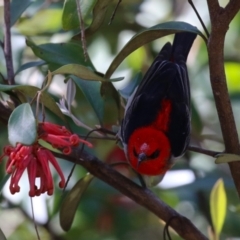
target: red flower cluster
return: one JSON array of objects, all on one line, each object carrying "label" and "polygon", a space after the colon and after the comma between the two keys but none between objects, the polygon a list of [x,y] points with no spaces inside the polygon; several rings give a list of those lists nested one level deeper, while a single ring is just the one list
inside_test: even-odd
[{"label": "red flower cluster", "polygon": [[[7,173],[11,175],[10,188],[10,192],[13,194],[20,191],[19,181],[24,171],[27,170],[29,181],[30,187],[29,196],[31,197],[38,196],[43,193],[47,192],[48,195],[52,195],[54,187],[53,180],[49,165],[49,161],[51,163],[58,173],[60,177],[59,187],[62,188],[65,186],[65,179],[62,171],[59,165],[51,151],[43,147],[37,142],[30,146],[25,146],[19,143],[15,147],[9,146],[4,147],[4,154],[0,158],[0,162],[4,156],[8,157],[6,168]],[[54,147],[62,150],[64,154],[71,154],[71,147],[75,147],[82,143],[86,144],[87,146],[92,147],[92,144],[86,141],[81,139],[75,134],[73,134],[69,131],[63,126],[58,125],[46,122],[38,124],[38,139],[42,139],[49,143]],[[36,186],[36,179],[39,178],[40,182],[39,187]]]},{"label": "red flower cluster", "polygon": [[79,145],[79,143],[83,143],[87,145],[88,147],[92,147],[92,144],[87,141],[84,140],[79,138],[77,134],[73,134],[63,126],[58,125],[47,122],[42,122],[44,123],[39,123],[38,128],[38,132],[39,138],[49,143],[55,148],[62,149],[63,154],[70,154],[71,152],[71,147],[75,147]]}]

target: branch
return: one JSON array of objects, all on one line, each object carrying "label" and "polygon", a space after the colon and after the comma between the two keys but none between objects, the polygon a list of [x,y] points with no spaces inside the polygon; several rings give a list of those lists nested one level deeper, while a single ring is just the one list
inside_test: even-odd
[{"label": "branch", "polygon": [[87,50],[86,42],[85,29],[84,22],[82,14],[82,10],[80,4],[78,0],[76,0],[77,10],[80,26],[81,38],[82,46],[85,60],[86,62],[88,58],[89,58]]},{"label": "branch", "polygon": [[201,148],[194,146],[189,146],[188,149],[190,151],[199,153],[207,155],[212,157],[214,158],[221,152],[218,152],[214,151]]},{"label": "branch", "polygon": [[15,81],[14,80],[14,76],[13,63],[12,57],[11,38],[11,34],[10,30],[11,26],[10,13],[10,0],[4,0],[4,53],[6,64],[8,81],[9,85],[13,85]]},{"label": "branch", "polygon": [[148,189],[141,187],[125,177],[106,164],[101,161],[94,156],[91,155],[84,151],[83,152],[79,151],[66,156],[58,153],[54,153],[55,156],[62,158],[82,166],[95,176],[105,182],[125,195],[137,203],[146,208],[163,220],[167,222],[172,218],[169,225],[183,238],[187,240],[206,240],[207,238],[192,224],[190,220],[183,216],[178,213],[163,202]]},{"label": "branch", "polygon": [[[222,132],[226,150],[227,153],[240,154],[239,141],[235,122],[232,109],[227,87],[226,81],[226,77],[224,67],[224,52],[223,54],[225,36],[231,21],[240,8],[240,0],[231,0],[228,4],[225,9],[220,7],[216,0],[207,0],[210,16],[212,26],[212,30],[210,36],[208,44],[209,66],[211,84],[217,110]],[[229,163],[233,179],[239,195],[240,197],[240,162]]]},{"label": "branch", "polygon": [[226,5],[225,10],[225,16],[228,22],[230,23],[234,17],[235,17],[238,12],[240,8],[240,1],[238,0],[230,0],[228,4]]}]

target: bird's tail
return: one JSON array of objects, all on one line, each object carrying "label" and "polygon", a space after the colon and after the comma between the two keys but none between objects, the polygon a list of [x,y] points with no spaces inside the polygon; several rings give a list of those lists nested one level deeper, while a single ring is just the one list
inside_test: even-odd
[{"label": "bird's tail", "polygon": [[173,59],[172,60],[177,63],[179,63],[183,61],[186,62],[190,49],[197,35],[195,33],[185,32],[178,32],[180,33],[176,33],[175,36],[172,47],[172,53],[171,55]]}]

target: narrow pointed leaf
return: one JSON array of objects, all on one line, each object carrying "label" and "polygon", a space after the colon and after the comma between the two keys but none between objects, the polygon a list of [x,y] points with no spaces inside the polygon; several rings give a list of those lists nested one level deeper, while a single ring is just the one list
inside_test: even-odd
[{"label": "narrow pointed leaf", "polygon": [[24,103],[26,104],[22,104],[15,109],[14,110],[10,116],[8,124],[8,138],[11,145],[15,146],[18,142],[23,144],[25,145],[29,145],[33,144],[36,140],[37,136],[37,131],[36,120],[32,111],[31,107],[29,103]]},{"label": "narrow pointed leaf", "polygon": [[233,94],[239,94],[240,90],[240,86],[239,82],[240,74],[239,70],[240,68],[240,63],[238,62],[228,62],[224,63],[224,66],[226,74],[227,84],[229,92]]},{"label": "narrow pointed leaf", "polygon": [[91,24],[86,30],[86,36],[88,36],[92,34],[97,31],[102,24],[105,18],[107,9],[112,1],[114,0],[98,0],[95,5],[93,11],[93,19]]},{"label": "narrow pointed leaf", "polygon": [[82,91],[86,98],[88,100],[97,116],[99,120],[100,124],[102,124],[104,113],[104,101],[100,93],[101,83],[98,81],[89,81],[83,80],[74,76],[71,77],[76,84]]},{"label": "narrow pointed leaf", "polygon": [[42,8],[33,15],[30,19],[28,18],[23,19],[17,24],[17,28],[20,33],[27,36],[32,36],[39,35],[45,33],[55,33],[60,30],[61,30],[61,25],[62,9],[58,8]]},{"label": "narrow pointed leaf", "polygon": [[87,67],[77,64],[67,64],[52,72],[53,75],[60,74],[70,74],[75,75],[75,76],[85,80],[96,81],[108,82],[109,81],[119,81],[123,79],[123,77],[121,78],[111,79],[109,80],[102,77],[96,74]]},{"label": "narrow pointed leaf", "polygon": [[86,62],[84,56],[82,47],[80,44],[74,43],[50,43],[46,44],[38,45],[27,39],[26,43],[32,50],[36,56],[46,61],[46,62],[50,64],[51,70],[55,70],[60,67],[71,63],[79,64],[90,67],[91,69],[95,69],[92,63],[89,59]]},{"label": "narrow pointed leaf", "polygon": [[11,3],[11,10],[10,14],[11,18],[11,26],[13,26],[20,17],[22,14],[28,7],[33,1],[34,0],[20,0],[22,1],[16,0],[12,0]]},{"label": "narrow pointed leaf", "polygon": [[106,78],[110,78],[110,77],[123,60],[134,51],[138,48],[152,41],[165,36],[168,35],[184,31],[196,33],[204,38],[204,35],[195,27],[187,23],[183,22],[167,22],[160,24],[156,25],[137,34],[130,39],[130,40],[119,53],[112,62],[107,71],[105,75]]},{"label": "narrow pointed leaf", "polygon": [[218,164],[223,163],[227,163],[231,162],[240,161],[240,155],[232,154],[220,154],[216,156],[216,158],[215,163]]},{"label": "narrow pointed leaf", "polygon": [[52,145],[45,141],[41,139],[38,139],[38,143],[45,148],[46,148],[54,152],[58,153],[62,153],[63,152],[58,149],[59,148],[54,148]]},{"label": "narrow pointed leaf", "polygon": [[63,201],[60,211],[60,224],[63,229],[63,230],[68,231],[71,227],[73,220],[82,196],[94,177],[93,175],[89,174],[87,174],[84,178],[80,179],[75,185],[69,192]]},{"label": "narrow pointed leaf", "polygon": [[16,72],[15,75],[16,75],[20,72],[25,70],[29,68],[41,66],[47,63],[44,61],[33,61],[35,62],[30,62],[26,63],[21,66],[20,67]]},{"label": "narrow pointed leaf", "polygon": [[213,224],[214,229],[216,234],[219,235],[221,232],[226,215],[227,201],[226,194],[224,186],[224,183],[222,179],[219,179],[214,185],[210,195],[210,208],[211,216]]},{"label": "narrow pointed leaf", "polygon": [[[105,102],[105,104],[112,102],[112,100],[114,101],[117,107],[117,115],[115,120],[114,121],[114,122],[118,120],[121,121],[120,113],[121,107],[120,98],[119,94],[116,89],[111,82],[102,82],[101,85],[100,91],[101,95]],[[109,113],[105,111],[105,115],[108,116],[109,119]]]}]

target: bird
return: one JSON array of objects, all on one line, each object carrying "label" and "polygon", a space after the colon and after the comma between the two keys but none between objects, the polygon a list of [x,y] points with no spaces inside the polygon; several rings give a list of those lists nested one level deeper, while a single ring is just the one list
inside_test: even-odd
[{"label": "bird", "polygon": [[164,175],[168,169],[172,167],[175,159],[180,157],[186,152],[190,139],[191,118],[190,89],[189,80],[186,62],[189,52],[196,37],[196,34],[192,32],[176,32],[172,45],[169,41],[164,45],[141,81],[139,85],[129,98],[125,108],[124,118],[123,118],[118,135],[123,144],[124,151],[127,159],[132,169],[137,173],[141,175],[152,176]]}]

